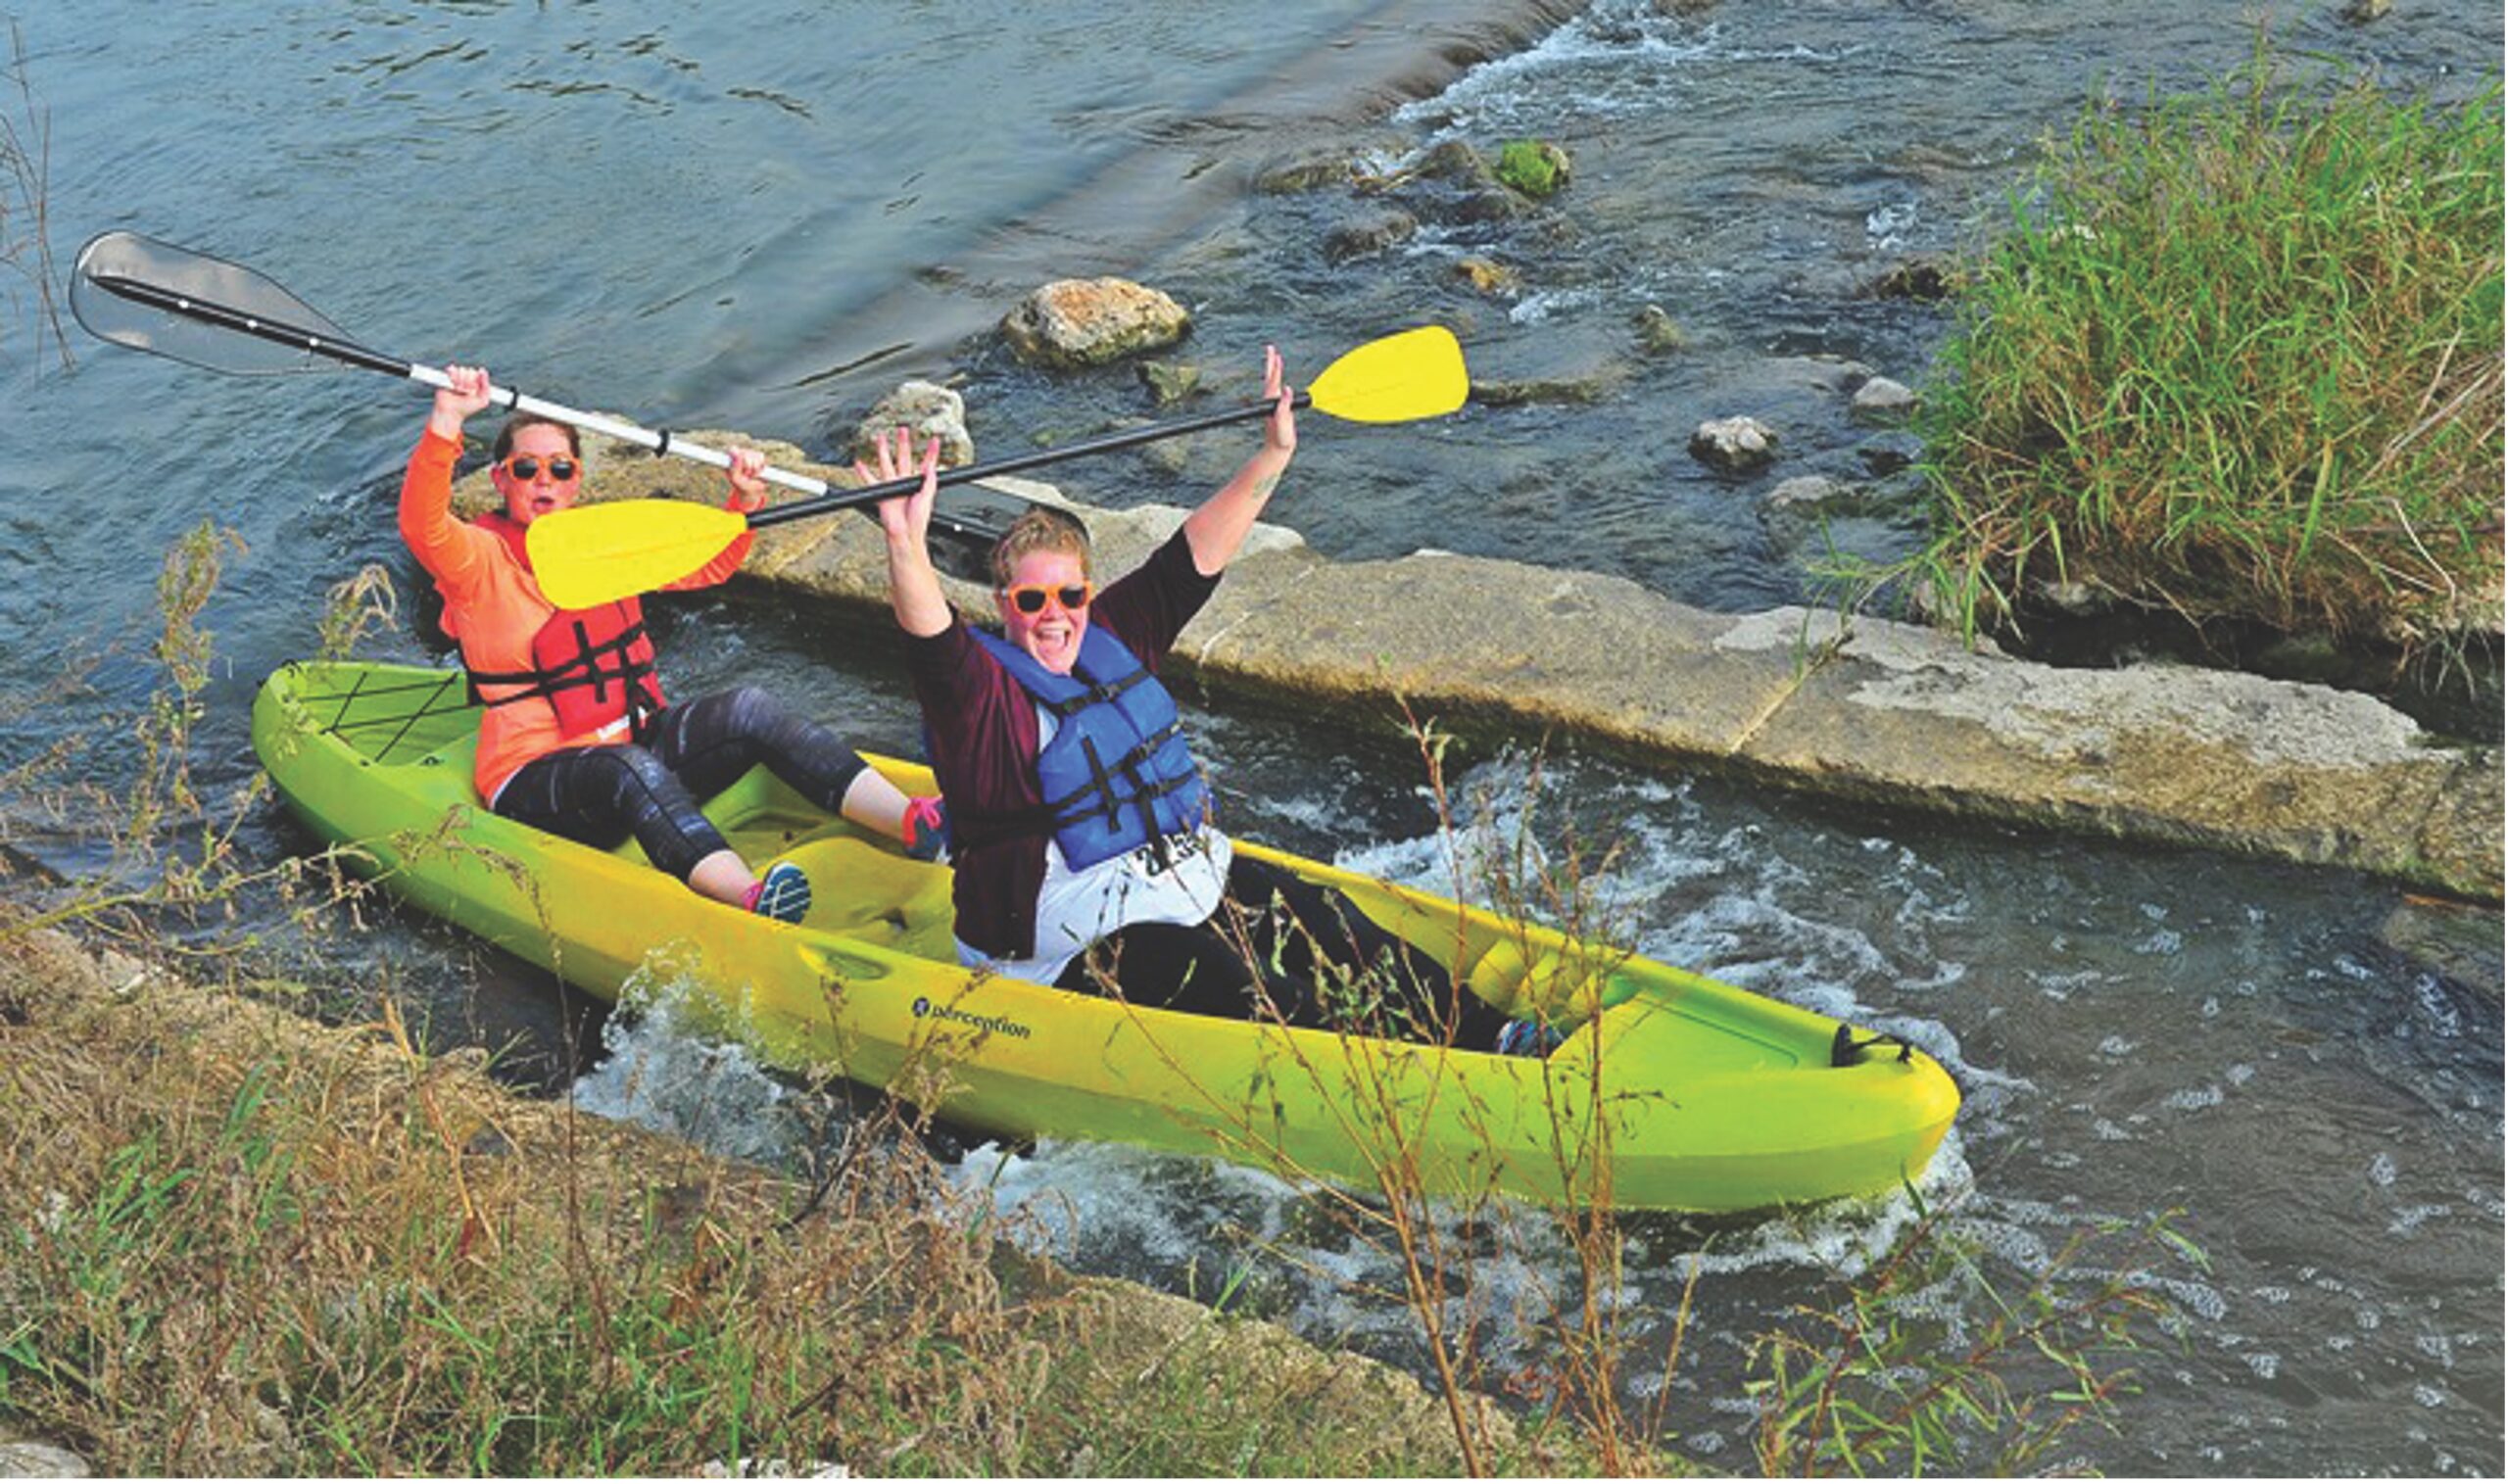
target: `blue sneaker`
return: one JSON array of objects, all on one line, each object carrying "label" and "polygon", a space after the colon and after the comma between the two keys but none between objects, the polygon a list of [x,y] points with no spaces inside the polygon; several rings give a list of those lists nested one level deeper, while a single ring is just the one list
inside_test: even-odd
[{"label": "blue sneaker", "polygon": [[946,860],[951,844],[949,821],[944,800],[938,796],[920,796],[910,799],[903,817],[902,842],[906,855],[918,861]]},{"label": "blue sneaker", "polygon": [[788,924],[798,924],[805,916],[812,902],[812,890],[807,875],[792,862],[778,862],[769,868],[751,891],[748,905],[749,912]]},{"label": "blue sneaker", "polygon": [[1560,1046],[1566,1038],[1565,1031],[1542,1021],[1530,1019],[1509,1021],[1498,1032],[1492,1052],[1499,1056],[1545,1058]]}]

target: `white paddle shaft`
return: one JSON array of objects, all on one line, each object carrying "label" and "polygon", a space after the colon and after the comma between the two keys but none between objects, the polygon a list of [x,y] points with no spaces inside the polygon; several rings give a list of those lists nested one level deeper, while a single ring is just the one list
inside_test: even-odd
[{"label": "white paddle shaft", "polygon": [[[572,408],[507,388],[490,386],[491,400],[512,410],[546,418],[622,441],[657,454],[674,455],[721,469],[730,468],[729,454],[665,431],[651,430],[598,413]],[[769,466],[762,473],[767,482],[810,496],[826,496],[833,489],[825,480]],[[439,368],[411,363],[407,372],[409,378],[441,390],[451,390],[450,376]]]}]

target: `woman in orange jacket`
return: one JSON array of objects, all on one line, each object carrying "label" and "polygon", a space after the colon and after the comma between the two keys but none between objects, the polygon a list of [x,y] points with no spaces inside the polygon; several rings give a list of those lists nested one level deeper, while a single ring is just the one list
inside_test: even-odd
[{"label": "woman in orange jacket", "polygon": [[[524,536],[532,521],[576,503],[584,469],[576,431],[561,423],[518,413],[497,434],[491,477],[506,508],[465,522],[451,511],[451,483],[466,418],[490,405],[490,378],[476,366],[450,366],[405,478],[398,510],[402,536],[444,597],[443,628],[456,642],[485,704],[473,783],[497,813],[604,849],[634,836],[652,862],[704,895],[789,922],[800,921],[811,897],[807,877],[788,861],[756,876],[698,807],[759,762],[819,806],[903,841],[919,856],[937,851],[942,831],[938,799],[907,799],[828,728],[798,716],[759,687],[742,687],[675,704],[663,698],[637,598],[579,610],[560,609],[544,596],[531,570]],[[748,513],[764,504],[763,455],[740,448],[731,452],[730,506]],[[751,539],[745,535],[712,562],[668,589],[700,589],[724,581],[748,554]]]}]

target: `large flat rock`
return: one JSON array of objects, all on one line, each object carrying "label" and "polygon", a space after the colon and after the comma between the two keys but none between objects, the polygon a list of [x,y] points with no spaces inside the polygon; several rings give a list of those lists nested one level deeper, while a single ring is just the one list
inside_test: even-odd
[{"label": "large flat rock", "polygon": [[1541,568],[1497,559],[1424,551],[1389,561],[1317,565],[1281,580],[1229,583],[1186,634],[1184,647],[1209,681],[1239,680],[1333,701],[1384,699],[1395,694],[1437,708],[1517,715],[1533,728],[1559,727],[1675,757],[1721,757],[1735,751],[1799,684],[1797,664],[1783,649],[1732,649],[1719,642],[1734,620],[1676,604],[1619,578]]},{"label": "large flat rock", "polygon": [[[1750,764],[1822,791],[2015,821],[2352,867],[2470,895],[2497,898],[2501,880],[2501,775],[2496,751],[2436,748],[2411,719],[2365,694],[2168,664],[2114,670],[2063,669],[1972,649],[1937,631],[1860,618],[1842,633],[1833,614],[1808,616],[1832,631],[1835,646],[1743,750]],[[1807,615],[1793,609],[1755,617],[1774,645],[1799,632]]]}]

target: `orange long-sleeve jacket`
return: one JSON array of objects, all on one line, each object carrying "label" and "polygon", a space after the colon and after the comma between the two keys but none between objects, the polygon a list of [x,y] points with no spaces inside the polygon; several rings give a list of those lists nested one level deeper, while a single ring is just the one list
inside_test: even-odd
[{"label": "orange long-sleeve jacket", "polygon": [[[399,526],[403,538],[444,597],[444,631],[458,643],[466,667],[480,674],[515,674],[533,668],[532,641],[558,608],[544,596],[530,570],[498,536],[456,517],[451,508],[452,477],[462,448],[458,441],[439,437],[430,427],[411,454],[399,499]],[[491,705],[484,710],[473,779],[481,798],[492,801],[511,775],[533,759],[560,747],[613,740],[590,735],[570,738],[562,734],[555,709],[546,705]],[[748,553],[754,538],[745,533],[704,568],[666,586],[669,591],[699,589],[727,580]],[[521,691],[525,687],[482,685],[482,695],[493,697]]]}]

